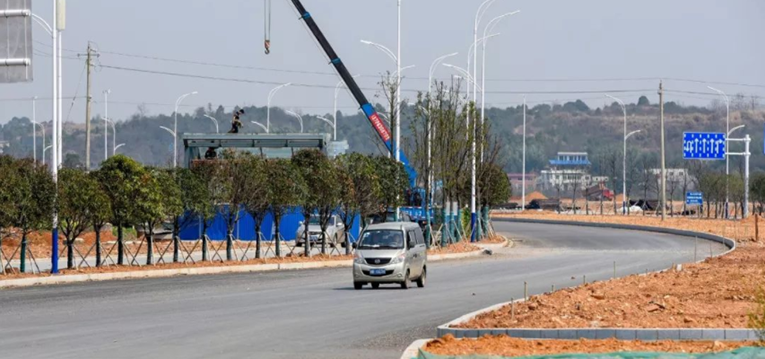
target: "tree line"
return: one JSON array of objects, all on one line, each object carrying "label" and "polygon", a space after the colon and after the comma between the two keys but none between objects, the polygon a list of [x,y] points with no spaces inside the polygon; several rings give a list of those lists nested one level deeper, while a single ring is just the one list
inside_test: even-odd
[{"label": "tree line", "polygon": [[[244,152],[225,151],[219,160],[195,161],[190,169],[145,167],[125,155],[116,155],[104,162],[99,170],[91,172],[75,168],[64,168],[59,171],[56,185],[48,168],[28,159],[14,159],[9,156],[0,156],[0,242],[9,235],[21,235],[22,253],[26,255],[27,235],[33,231],[52,230],[52,215],[57,212],[60,231],[67,249],[67,268],[74,268],[74,243],[76,238],[87,231],[94,230],[96,237],[96,264],[103,265],[100,233],[109,222],[117,228],[117,265],[125,265],[124,228],[141,225],[146,230],[147,264],[154,264],[154,229],[163,223],[173,223],[173,262],[179,262],[179,233],[193,221],[200,221],[204,234],[216,217],[222,217],[227,228],[226,249],[227,260],[233,260],[232,246],[236,226],[245,210],[254,220],[257,252],[256,257],[260,258],[263,239],[260,228],[267,214],[273,215],[275,226],[275,255],[281,256],[279,224],[284,215],[300,208],[307,228],[311,216],[319,215],[321,227],[325,233],[332,214],[338,213],[347,228],[351,228],[357,218],[365,218],[402,204],[408,181],[403,165],[390,158],[352,154],[331,159],[318,150],[302,150],[289,159],[267,159]],[[203,260],[208,260],[208,239],[202,235]],[[321,237],[321,252],[326,254],[327,238]]]}]

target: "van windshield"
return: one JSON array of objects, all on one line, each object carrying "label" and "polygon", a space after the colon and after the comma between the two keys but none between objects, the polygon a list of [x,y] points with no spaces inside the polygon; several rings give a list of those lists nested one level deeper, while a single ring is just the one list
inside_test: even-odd
[{"label": "van windshield", "polygon": [[364,232],[360,243],[358,247],[360,249],[404,249],[404,240],[402,232],[399,230],[370,230]]}]

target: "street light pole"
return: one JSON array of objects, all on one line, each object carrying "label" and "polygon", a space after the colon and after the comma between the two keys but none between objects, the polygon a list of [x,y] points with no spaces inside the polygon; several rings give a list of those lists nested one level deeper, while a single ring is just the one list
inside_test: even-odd
[{"label": "street light pole", "polygon": [[108,158],[108,125],[107,121],[108,117],[108,94],[109,96],[111,90],[106,90],[103,92],[104,96],[105,111],[104,118],[104,154],[105,152],[104,160],[105,162]]},{"label": "street light pole", "polygon": [[126,145],[127,144],[123,143],[118,145],[113,148],[113,155],[116,154],[116,150]]},{"label": "street light pole", "polygon": [[626,106],[624,102],[620,99],[610,95],[605,94],[605,96],[612,99],[618,103],[621,107],[623,111],[624,125],[623,156],[623,202],[622,200],[623,208],[623,215],[627,215],[627,205],[626,182],[626,160],[627,142],[628,136],[637,132],[634,132],[628,135],[627,130],[627,119]]},{"label": "street light pole", "polygon": [[[485,116],[485,98],[486,92],[485,90],[486,86],[485,82],[486,68],[486,50],[489,38],[488,33],[492,31],[499,24],[501,20],[521,12],[518,9],[517,11],[509,12],[494,18],[485,26],[482,40],[482,57],[481,92],[482,99],[481,100],[481,114],[480,121],[483,128]],[[483,163],[483,157],[484,145],[482,141],[480,155],[482,161]]]},{"label": "street light pole", "polygon": [[291,83],[285,83],[274,88],[270,91],[267,100],[267,116],[266,129],[266,133],[270,133],[270,114],[271,102],[274,95],[281,89],[285,87],[287,87],[291,85]]},{"label": "street light pole", "polygon": [[[476,240],[476,168],[476,141],[475,137],[476,133],[474,126],[471,154],[472,159],[471,180],[471,242]],[[478,38],[478,28],[484,14],[495,0],[485,0],[479,7],[475,17],[473,33],[474,37],[474,46],[477,46]],[[473,63],[472,76],[474,80],[477,78],[477,52],[474,48],[473,59]],[[476,81],[473,82],[473,101],[474,107],[477,102],[477,97],[478,85]],[[472,116],[468,112],[468,122],[470,122]]]},{"label": "street light pole", "polygon": [[268,130],[266,126],[256,121],[252,121],[250,122],[260,127],[267,133],[268,133]]},{"label": "street light pole", "polygon": [[[33,125],[40,126],[40,127],[42,134],[42,146],[44,149],[45,145],[45,137],[46,139],[45,129],[44,125],[38,122],[34,121],[33,120]],[[42,160],[42,164],[45,165],[45,158],[43,155]],[[35,162],[37,161],[36,158],[36,147],[35,150]],[[35,136],[36,138],[36,133]]]},{"label": "street light pole", "polygon": [[521,211],[525,210],[526,202],[526,123],[527,109],[526,94],[523,97],[523,123],[522,156],[522,198]]},{"label": "street light pole", "polygon": [[[726,133],[730,132],[730,104],[729,97],[722,91],[718,89],[708,86],[709,89],[717,92],[720,96],[724,98],[726,105]],[[729,157],[726,153],[726,189],[725,210],[725,218],[728,219],[729,217],[729,178],[728,180],[729,172]],[[726,135],[726,152],[729,150],[728,141]]]},{"label": "street light pole", "polygon": [[[396,162],[400,162],[400,126],[401,120],[400,116],[401,94],[400,96],[401,88],[401,74],[402,70],[401,63],[401,0],[398,0],[398,18],[397,45],[398,49],[396,58],[397,62],[397,80],[396,103],[396,116],[395,155]],[[398,218],[398,208],[396,211]]]},{"label": "street light pole", "polygon": [[[336,132],[335,124],[330,120],[326,118],[317,116],[316,118],[326,123],[327,124]],[[333,141],[336,141],[336,139],[337,138],[333,137]]]},{"label": "street light pole", "polygon": [[[342,86],[343,88],[345,83],[342,79],[341,81],[339,81],[335,88],[334,97],[333,116],[333,122],[334,136],[333,134],[334,141],[337,141],[337,121],[338,103],[338,99],[339,91]],[[353,76],[354,79],[359,77],[361,75],[359,74]]]},{"label": "street light pole", "polygon": [[[53,25],[51,28],[53,47],[52,55],[53,55],[52,91],[53,97],[52,103],[53,125],[52,147],[54,153],[52,157],[52,164],[51,168],[53,181],[57,184],[58,178],[58,159],[55,153],[55,149],[58,145],[58,126],[59,128],[58,105],[59,100],[58,93],[58,65],[56,60],[58,52],[58,8],[57,6],[58,0],[52,0],[53,4]],[[59,274],[58,263],[58,250],[59,246],[58,229],[58,214],[54,212],[52,223],[51,244],[52,248],[51,253],[51,274]],[[43,149],[43,157],[45,153],[45,149]]]},{"label": "street light pole", "polygon": [[195,95],[199,92],[194,91],[189,93],[182,95],[177,99],[175,104],[174,119],[174,131],[173,129],[174,137],[174,168],[177,168],[177,125],[178,109],[182,101],[187,97],[193,95]]},{"label": "street light pole", "polygon": [[36,101],[37,97],[35,96],[32,101],[33,101],[33,113],[32,117],[33,131],[33,161],[36,165],[37,162],[36,149],[37,148],[36,143],[36,124],[37,126],[36,117]]},{"label": "street light pole", "polygon": [[214,122],[216,130],[216,133],[219,133],[219,127],[217,119],[209,115],[205,115],[207,114],[203,115],[203,116],[209,119]]},{"label": "street light pole", "polygon": [[286,111],[284,112],[294,117],[299,121],[300,127],[300,132],[301,134],[304,133],[304,126],[302,116],[301,116],[296,113],[292,111]]}]

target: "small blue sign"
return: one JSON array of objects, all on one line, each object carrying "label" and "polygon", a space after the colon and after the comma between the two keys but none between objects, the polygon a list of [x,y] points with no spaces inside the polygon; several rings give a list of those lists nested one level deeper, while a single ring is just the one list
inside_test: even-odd
[{"label": "small blue sign", "polygon": [[701,192],[687,192],[686,197],[686,204],[689,205],[703,205],[703,193]]},{"label": "small blue sign", "polygon": [[724,133],[701,133],[685,132],[683,139],[683,155],[684,159],[717,160],[724,160],[726,155],[726,137]]}]

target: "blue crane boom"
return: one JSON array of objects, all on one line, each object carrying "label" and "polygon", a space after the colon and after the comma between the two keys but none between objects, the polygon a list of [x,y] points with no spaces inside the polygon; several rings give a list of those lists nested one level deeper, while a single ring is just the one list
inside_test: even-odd
[{"label": "blue crane boom", "polygon": [[[302,4],[300,0],[291,0],[303,20],[321,47],[355,99],[359,104],[362,110],[372,126],[383,142],[388,150],[392,153],[392,141],[391,132],[375,110],[372,104],[370,104],[353,77],[332,47],[311,15]],[[408,159],[402,150],[399,157],[407,172],[411,188],[415,188],[416,184],[416,172],[410,164]]]}]

